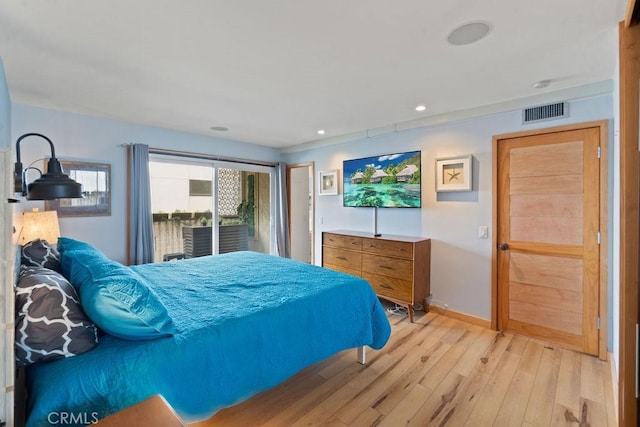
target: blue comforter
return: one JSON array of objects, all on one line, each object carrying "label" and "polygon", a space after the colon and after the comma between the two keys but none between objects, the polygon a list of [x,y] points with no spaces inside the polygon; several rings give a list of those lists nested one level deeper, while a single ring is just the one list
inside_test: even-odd
[{"label": "blue comforter", "polygon": [[229,254],[130,267],[148,280],[174,321],[176,332],[174,336],[150,341],[128,341],[105,335],[93,351],[67,359],[33,365],[26,371],[30,395],[28,426],[48,425],[62,412],[90,421],[116,412],[155,394],[162,394],[182,418],[188,422],[206,419],[221,408],[234,404],[280,383],[301,369],[345,349],[366,345],[376,349],[383,347],[390,334],[390,327],[383,309],[368,283],[355,277],[278,257],[251,252],[238,252]]}]

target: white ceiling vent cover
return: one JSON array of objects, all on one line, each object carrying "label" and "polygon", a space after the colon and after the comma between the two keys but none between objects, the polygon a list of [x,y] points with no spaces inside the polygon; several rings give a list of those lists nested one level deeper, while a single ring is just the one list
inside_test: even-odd
[{"label": "white ceiling vent cover", "polygon": [[569,115],[568,106],[568,102],[560,102],[556,103],[530,107],[523,110],[523,124],[526,124],[556,119],[568,117]]}]

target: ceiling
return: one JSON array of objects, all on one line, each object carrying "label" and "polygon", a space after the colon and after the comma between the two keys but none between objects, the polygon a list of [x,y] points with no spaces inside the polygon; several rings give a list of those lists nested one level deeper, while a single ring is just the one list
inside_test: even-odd
[{"label": "ceiling", "polygon": [[[287,147],[366,130],[539,95],[610,80],[614,77],[617,52],[617,22],[624,18],[626,0],[588,0],[588,8],[584,0],[398,0],[273,0],[188,0],[5,0],[0,7],[0,49],[12,102],[92,115],[276,147]],[[476,43],[456,46],[447,42],[448,34],[459,25],[479,20],[492,26],[489,35]],[[535,81],[550,80],[548,88],[534,89]],[[422,113],[414,110],[419,103],[428,107]],[[229,128],[225,132],[210,130],[217,126]]]}]

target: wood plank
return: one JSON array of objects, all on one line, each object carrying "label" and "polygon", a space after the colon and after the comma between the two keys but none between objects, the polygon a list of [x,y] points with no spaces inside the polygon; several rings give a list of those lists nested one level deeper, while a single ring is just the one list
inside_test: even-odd
[{"label": "wood plank", "polygon": [[583,200],[582,193],[578,194],[572,194],[561,193],[557,194],[541,194],[511,195],[510,213],[512,217],[556,217],[579,218],[583,218]]},{"label": "wood plank", "polygon": [[519,370],[525,372],[529,373],[535,376],[538,370],[538,368],[543,352],[544,348],[544,344],[540,342],[532,341],[528,341],[525,347],[522,358],[520,363]]},{"label": "wood plank", "polygon": [[583,273],[583,261],[580,259],[575,259],[557,256],[522,253],[512,251],[509,273],[509,280],[512,282],[549,287],[568,290],[582,293]]},{"label": "wood plank", "polygon": [[583,296],[581,292],[570,291],[540,286],[536,286],[512,282],[510,285],[510,300],[522,302],[528,302],[534,304],[571,312],[582,315]]},{"label": "wood plank", "polygon": [[[482,354],[480,358],[476,360],[472,371],[467,375],[459,393],[454,397],[449,405],[434,420],[434,424],[439,425],[443,425],[446,423],[453,426],[459,426],[464,425],[466,421],[479,402],[479,397],[489,382],[492,374],[496,369],[501,358],[508,346],[508,340],[505,340],[504,334],[500,333],[496,335],[489,336],[492,340],[486,352]],[[479,344],[482,338],[475,343]],[[458,366],[463,363],[462,359]]]},{"label": "wood plank", "polygon": [[[431,371],[431,373],[419,382],[428,388],[436,390],[440,382],[442,382],[447,375],[457,364],[460,359],[473,345],[480,336],[482,328],[474,326],[470,326],[459,338],[456,342],[452,344],[451,349],[438,362]],[[448,337],[444,336],[442,342]]]},{"label": "wood plank", "polygon": [[509,304],[511,312],[511,319],[532,325],[536,325],[576,335],[582,335],[582,313],[574,313],[557,309],[552,307],[536,305],[524,302],[510,300]]},{"label": "wood plank", "polygon": [[525,421],[537,426],[546,426],[550,425],[553,409],[562,353],[562,350],[545,346],[536,377],[533,386],[525,415]]},{"label": "wood plank", "polygon": [[425,398],[427,398],[431,395],[433,391],[417,383],[407,394],[378,425],[380,427],[395,427],[408,424],[416,413],[424,403]]},{"label": "wood plank", "polygon": [[606,403],[606,409],[609,426],[614,427],[619,425],[617,415],[617,398],[616,394],[617,390],[614,386],[613,378],[615,375],[613,362],[612,364],[613,357],[609,357],[608,362],[607,362],[609,366],[603,370],[604,384]]},{"label": "wood plank", "polygon": [[531,390],[535,380],[535,375],[521,370],[516,370],[501,406],[492,425],[495,427],[510,427],[523,425],[527,404],[531,394]]},{"label": "wood plank", "polygon": [[521,357],[522,356],[509,351],[505,351],[500,360],[499,369],[495,369],[482,393],[478,397],[478,403],[467,419],[465,426],[471,427],[478,426],[487,426],[492,425],[497,416],[503,401],[507,394]]},{"label": "wood plank", "polygon": [[583,143],[581,139],[577,141],[557,144],[546,144],[542,146],[536,146],[520,147],[512,149],[509,173],[511,177],[516,177],[572,175],[583,173],[582,162],[575,159],[582,159],[583,155]]},{"label": "wood plank", "polygon": [[469,376],[476,366],[480,363],[487,363],[487,360],[483,358],[492,344],[493,346],[497,341],[504,337],[504,334],[500,334],[494,331],[488,330],[485,329],[474,343],[474,345],[465,352],[453,368],[453,371],[466,377]]},{"label": "wood plank", "polygon": [[576,414],[579,412],[580,404],[581,365],[581,355],[573,351],[563,349],[558,378],[558,384],[555,396],[555,402],[560,405]]},{"label": "wood plank", "polygon": [[581,336],[563,331],[551,329],[545,326],[533,325],[529,323],[525,323],[512,319],[510,323],[515,333],[521,333],[517,331],[523,331],[523,334],[532,338],[533,339],[541,340],[558,345],[559,344],[564,348],[575,350],[582,351],[583,341]]},{"label": "wood plank", "polygon": [[583,222],[581,218],[545,217],[512,217],[510,220],[510,240],[517,241],[543,243],[549,243],[565,245],[583,245]]},{"label": "wood plank", "polygon": [[594,402],[587,399],[581,399],[581,404],[583,417],[586,423],[580,425],[601,426],[607,426],[608,422],[606,410],[606,406],[603,404],[598,402]]},{"label": "wood plank", "polygon": [[604,362],[592,356],[586,355],[582,355],[581,387],[580,392],[581,397],[600,404],[606,405],[606,401],[603,377],[605,373],[603,369]]},{"label": "wood plank", "polygon": [[510,195],[539,194],[558,194],[556,193],[570,194],[581,193],[583,188],[583,179],[581,174],[574,175],[552,176],[547,176],[511,177],[510,182]]},{"label": "wood plank", "polygon": [[372,408],[368,407],[350,424],[346,424],[344,425],[363,426],[375,426],[382,420],[384,416]]},{"label": "wood plank", "polygon": [[435,425],[433,421],[441,415],[446,419],[450,412],[449,404],[461,390],[461,386],[465,379],[463,376],[451,371],[447,371],[447,373],[430,396],[426,400],[426,401],[414,415],[410,422],[405,425],[410,426],[422,426]]}]

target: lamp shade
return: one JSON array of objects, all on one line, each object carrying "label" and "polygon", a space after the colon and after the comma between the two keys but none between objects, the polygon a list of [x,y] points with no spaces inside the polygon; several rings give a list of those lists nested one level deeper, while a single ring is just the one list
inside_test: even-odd
[{"label": "lamp shade", "polygon": [[39,212],[24,212],[22,216],[22,231],[20,237],[20,244],[23,245],[33,240],[40,239],[45,240],[50,244],[56,244],[60,233],[57,212],[55,211],[47,211]]},{"label": "lamp shade", "polygon": [[[63,173],[61,164],[57,159],[55,155],[55,147],[49,138],[44,135],[37,133],[27,133],[18,138],[16,145],[16,160],[14,172],[15,192],[21,192],[29,200],[52,200],[62,198],[82,198],[82,190],[81,185]],[[24,138],[36,136],[47,141],[51,150],[51,157],[47,164],[47,172],[25,187],[25,174],[28,169],[37,169],[29,167],[23,170],[20,152],[20,143]]]},{"label": "lamp shade", "polygon": [[59,161],[54,157],[48,160],[47,172],[33,182],[28,184],[28,189],[26,198],[29,200],[51,200],[63,198],[82,198],[82,193],[81,184],[73,180],[67,175],[62,172],[62,168]]}]

